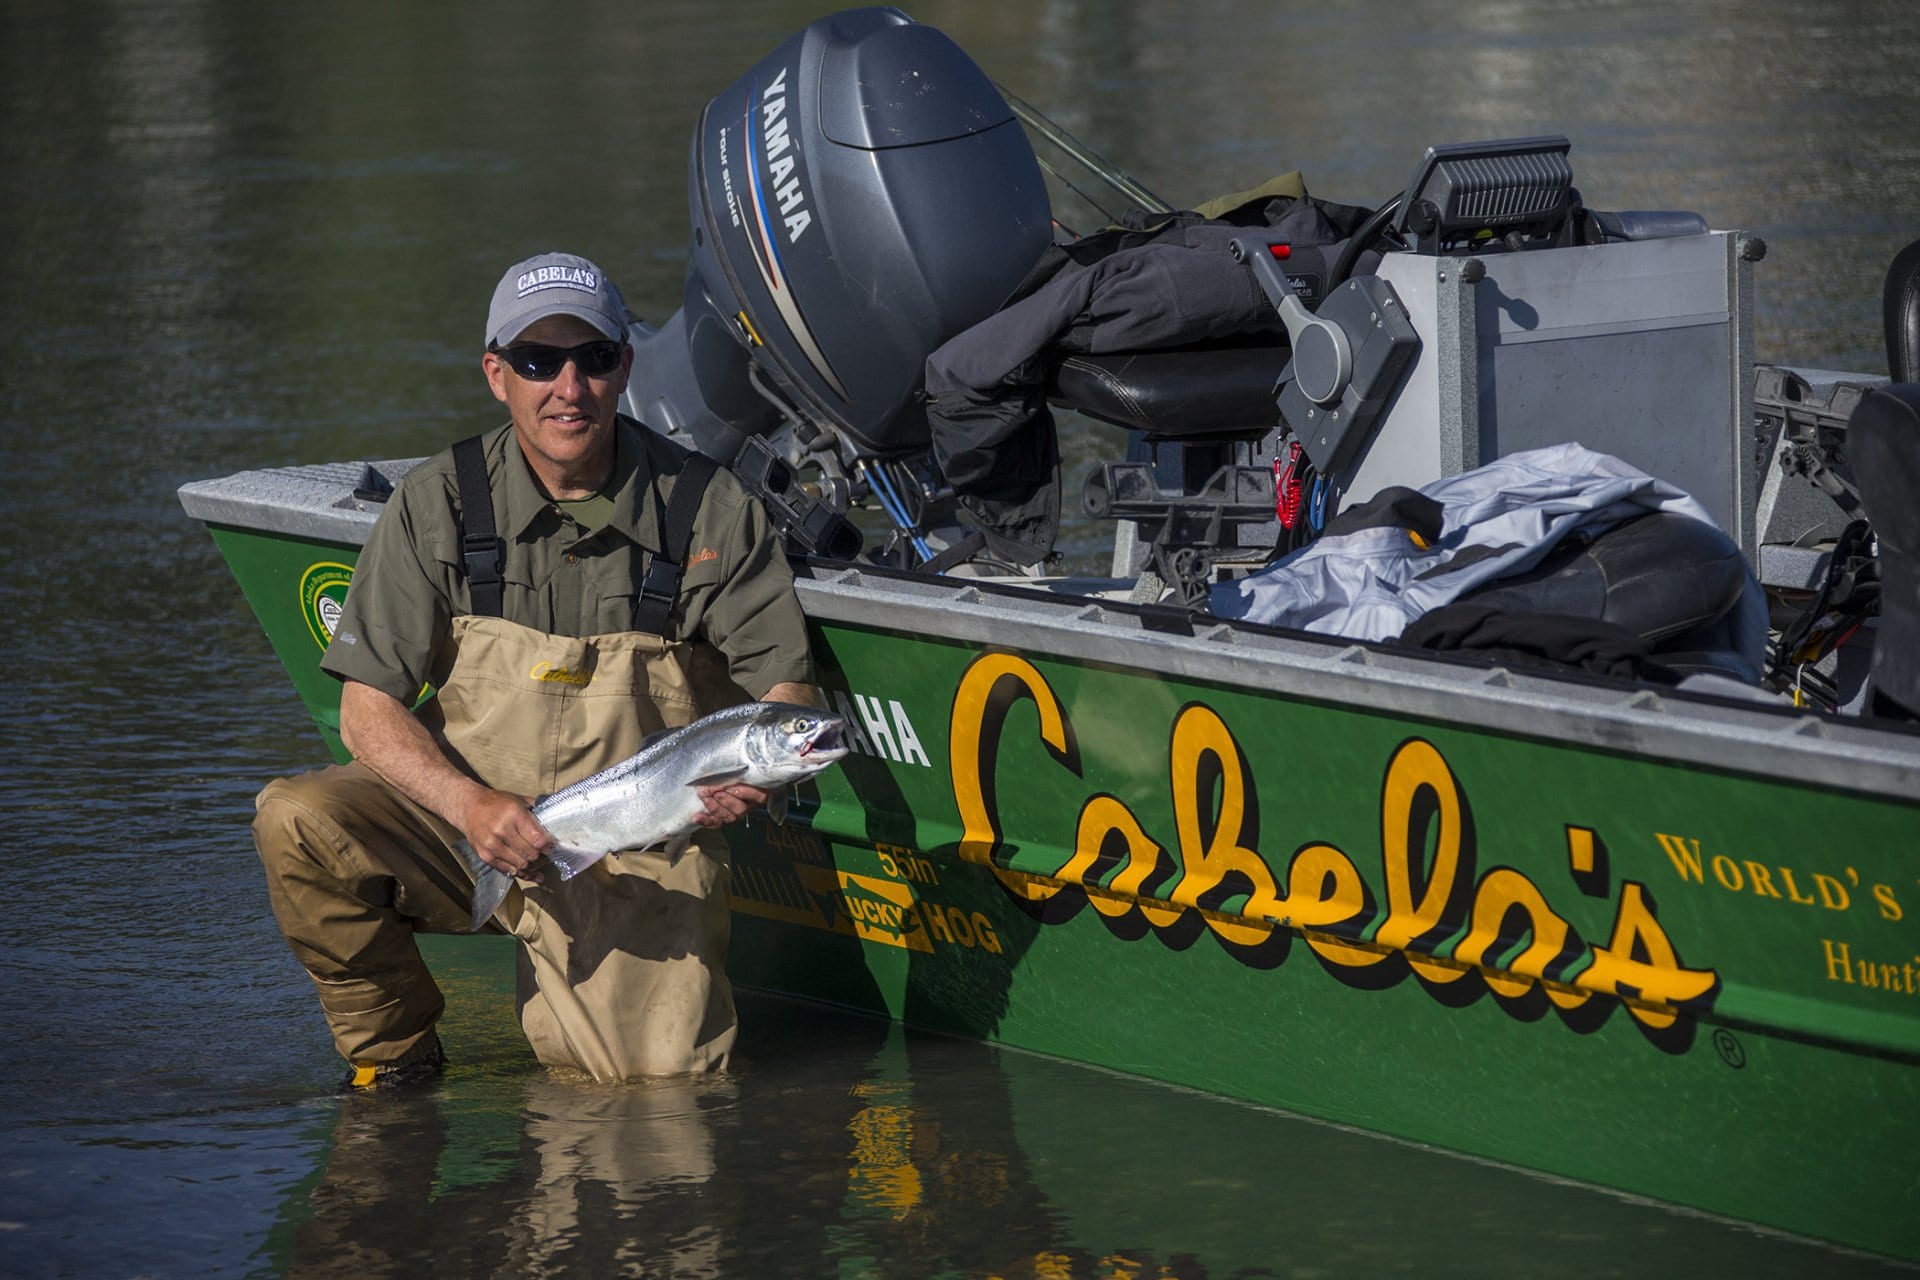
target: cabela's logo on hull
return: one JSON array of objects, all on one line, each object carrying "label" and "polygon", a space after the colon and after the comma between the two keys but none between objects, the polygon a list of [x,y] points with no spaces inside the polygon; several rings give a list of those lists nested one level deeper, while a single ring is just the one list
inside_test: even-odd
[{"label": "cabela's logo on hull", "polygon": [[[1379,800],[1384,894],[1379,894],[1347,852],[1322,841],[1300,843],[1281,877],[1260,850],[1259,804],[1252,770],[1227,724],[1206,704],[1190,703],[1175,716],[1168,749],[1176,838],[1166,845],[1116,795],[1091,794],[1079,808],[1070,855],[1055,865],[1009,867],[995,786],[1003,732],[1011,707],[1025,699],[1036,704],[1041,742],[1054,761],[1077,776],[1082,768],[1073,728],[1057,695],[1036,667],[1015,655],[988,654],[970,665],[954,698],[950,747],[952,786],[964,827],[959,856],[991,868],[1013,900],[1043,923],[1061,923],[1090,906],[1116,936],[1135,940],[1151,932],[1180,949],[1208,931],[1232,954],[1255,968],[1278,967],[1298,937],[1342,982],[1369,989],[1390,986],[1410,975],[1442,1003],[1455,1004],[1487,989],[1523,1018],[1553,1009],[1576,1030],[1594,1029],[1620,1002],[1655,1043],[1678,1050],[1690,1039],[1692,1023],[1680,1014],[1710,1009],[1721,984],[1715,970],[1687,966],[1664,929],[1645,884],[1622,883],[1606,943],[1588,942],[1526,874],[1498,865],[1475,877],[1477,856],[1467,796],[1438,748],[1417,736],[1401,742],[1387,763]],[[1607,897],[1605,848],[1591,828],[1566,827],[1567,854],[1574,884],[1588,896]]]}]

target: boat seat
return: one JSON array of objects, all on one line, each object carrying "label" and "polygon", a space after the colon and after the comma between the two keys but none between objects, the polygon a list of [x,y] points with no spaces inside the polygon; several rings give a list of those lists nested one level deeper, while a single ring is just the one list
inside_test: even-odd
[{"label": "boat seat", "polygon": [[1290,355],[1285,341],[1268,338],[1256,343],[1099,354],[1069,353],[1056,358],[1050,369],[1048,397],[1056,406],[1074,409],[1092,418],[1141,432],[1151,441],[1226,442],[1256,439],[1276,429],[1279,419],[1273,388]]},{"label": "boat seat", "polygon": [[1278,431],[1280,419],[1274,387],[1290,356],[1286,343],[1269,335],[1251,341],[1104,354],[1062,353],[1049,366],[1048,398],[1053,404],[1138,433],[1130,442],[1126,461],[1096,463],[1083,484],[1083,508],[1093,516],[1133,521],[1152,570],[1140,580],[1147,599],[1161,582],[1175,586],[1177,598],[1188,607],[1202,608],[1216,558],[1263,559],[1274,540],[1274,491],[1271,467],[1256,456],[1261,444]]},{"label": "boat seat", "polygon": [[1590,540],[1574,539],[1558,548],[1532,570],[1497,581],[1460,597],[1467,602],[1518,614],[1548,614],[1593,619],[1617,626],[1653,644],[1652,660],[1681,674],[1716,673],[1758,685],[1763,674],[1741,655],[1735,607],[1747,587],[1749,573],[1742,552],[1730,537],[1710,524],[1674,513],[1654,512],[1619,525]]}]

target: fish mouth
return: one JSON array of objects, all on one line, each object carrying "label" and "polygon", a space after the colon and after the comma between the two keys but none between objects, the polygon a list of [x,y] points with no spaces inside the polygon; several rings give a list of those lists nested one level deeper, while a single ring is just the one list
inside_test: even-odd
[{"label": "fish mouth", "polygon": [[827,764],[849,754],[849,749],[842,741],[843,723],[836,720],[823,723],[801,748],[800,754],[803,758],[824,760]]}]

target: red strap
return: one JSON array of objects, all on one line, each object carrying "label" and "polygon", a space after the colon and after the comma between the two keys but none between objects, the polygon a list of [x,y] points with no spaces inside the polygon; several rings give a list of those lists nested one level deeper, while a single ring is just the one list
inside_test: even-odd
[{"label": "red strap", "polygon": [[1290,531],[1297,525],[1303,500],[1303,488],[1298,466],[1304,448],[1299,441],[1290,443],[1285,461],[1276,456],[1273,461],[1276,505],[1276,517],[1283,528]]}]

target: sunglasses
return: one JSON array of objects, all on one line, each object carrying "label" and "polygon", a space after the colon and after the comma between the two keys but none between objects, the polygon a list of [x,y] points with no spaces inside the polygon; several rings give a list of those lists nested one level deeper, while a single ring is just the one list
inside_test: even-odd
[{"label": "sunglasses", "polygon": [[488,350],[502,358],[515,373],[528,380],[544,382],[556,379],[567,362],[572,361],[581,377],[596,377],[610,373],[619,366],[625,344],[612,340],[598,340],[569,348],[533,343],[517,344],[503,347],[490,343]]}]

